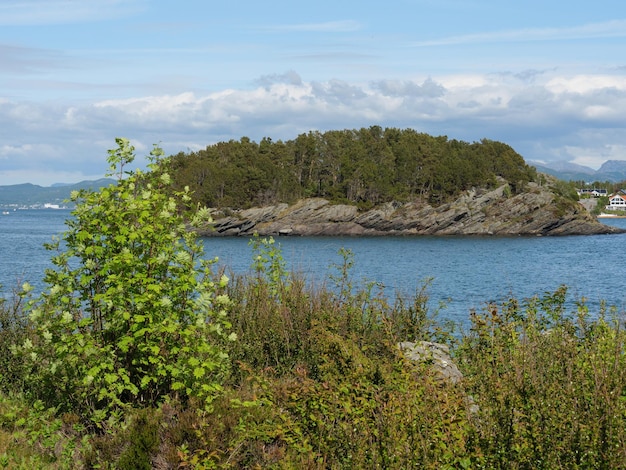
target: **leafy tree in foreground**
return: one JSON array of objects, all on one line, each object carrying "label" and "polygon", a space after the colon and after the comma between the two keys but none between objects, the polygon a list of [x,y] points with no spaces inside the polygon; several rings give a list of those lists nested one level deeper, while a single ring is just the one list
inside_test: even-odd
[{"label": "leafy tree in foreground", "polygon": [[[214,284],[209,262],[203,259],[202,246],[187,229],[182,215],[177,213],[177,199],[167,195],[170,179],[162,150],[155,146],[150,157],[149,171],[125,171],[124,167],[134,160],[134,149],[127,139],[116,139],[119,148],[109,151],[110,176],[117,175],[118,183],[96,192],[74,192],[70,198],[77,204],[62,243],[58,240],[46,247],[58,253],[51,258],[55,268],[46,271],[45,280],[48,288],[31,310],[30,317],[38,334],[35,343],[27,341],[21,349],[30,360],[28,375],[33,396],[67,411],[79,412],[97,422],[127,405],[151,406],[168,396],[182,400],[198,399],[208,406],[219,390],[228,364],[227,356],[219,346],[229,337],[225,306],[229,301],[227,296],[218,294],[228,281],[225,277]],[[208,218],[207,210],[197,210],[192,223],[200,223]],[[186,190],[173,195],[188,202],[189,196]]]}]

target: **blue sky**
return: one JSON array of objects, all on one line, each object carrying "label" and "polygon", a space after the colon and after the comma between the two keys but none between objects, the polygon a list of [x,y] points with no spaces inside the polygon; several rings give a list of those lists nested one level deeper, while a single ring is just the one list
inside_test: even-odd
[{"label": "blue sky", "polygon": [[287,140],[310,130],[350,129],[373,126],[408,128],[470,142],[486,138],[507,142],[529,161],[571,162],[596,168],[609,159],[626,160],[626,2],[619,0],[580,1],[530,0],[456,0],[318,1],[313,2],[238,0],[215,2],[201,0],[1,0],[0,5],[0,185],[30,182],[43,185],[102,177],[106,169],[105,155],[117,136],[129,137],[142,157],[157,142],[169,153],[200,149],[218,141],[248,137],[258,141],[264,136]]}]

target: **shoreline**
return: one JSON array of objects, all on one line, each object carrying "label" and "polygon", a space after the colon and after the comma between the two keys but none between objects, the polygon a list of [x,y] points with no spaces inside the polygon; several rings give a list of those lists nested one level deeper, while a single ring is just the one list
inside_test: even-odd
[{"label": "shoreline", "polygon": [[626,218],[626,215],[619,215],[602,213],[595,217],[600,218]]}]

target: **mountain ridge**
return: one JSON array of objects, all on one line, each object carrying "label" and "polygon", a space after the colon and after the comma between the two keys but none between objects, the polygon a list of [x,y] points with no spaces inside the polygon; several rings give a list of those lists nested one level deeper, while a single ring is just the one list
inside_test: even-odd
[{"label": "mountain ridge", "polygon": [[15,205],[26,205],[61,204],[69,198],[72,191],[84,189],[90,189],[95,190],[115,182],[115,180],[108,178],[102,178],[95,180],[84,180],[77,183],[64,185],[56,184],[50,187],[46,187],[30,183],[24,183],[12,185],[4,185],[0,186],[0,205],[4,206]]},{"label": "mountain ridge", "polygon": [[589,167],[568,162],[545,163],[533,161],[527,161],[528,164],[535,167],[537,171],[548,174],[562,180],[567,181],[603,182],[608,181],[614,183],[626,181],[626,160],[607,160],[596,170]]}]

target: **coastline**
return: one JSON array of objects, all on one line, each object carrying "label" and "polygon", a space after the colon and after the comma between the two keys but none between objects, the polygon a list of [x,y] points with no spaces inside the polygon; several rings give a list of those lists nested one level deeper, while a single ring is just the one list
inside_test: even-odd
[{"label": "coastline", "polygon": [[337,204],[322,198],[302,199],[293,204],[282,203],[272,206],[258,207],[224,212],[218,209],[213,209],[213,223],[205,230],[200,231],[201,236],[247,236],[255,233],[261,236],[278,235],[307,236],[457,235],[480,236],[529,236],[588,235],[622,233],[626,230],[604,224],[580,205],[572,202],[557,200],[552,192],[533,183],[528,183],[528,191],[515,195],[506,195],[507,184],[488,190],[471,190],[460,196],[457,200],[434,207],[424,201],[403,202],[389,202],[362,212],[355,205]]}]

